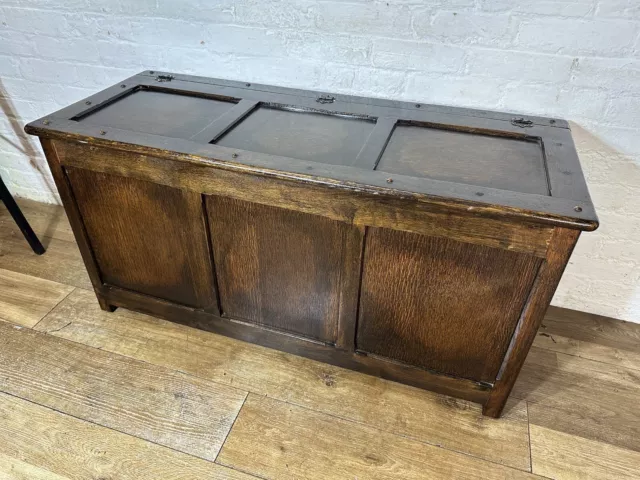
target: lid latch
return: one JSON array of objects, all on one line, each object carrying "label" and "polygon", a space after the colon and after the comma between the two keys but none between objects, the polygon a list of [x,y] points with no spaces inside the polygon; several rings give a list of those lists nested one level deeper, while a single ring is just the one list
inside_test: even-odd
[{"label": "lid latch", "polygon": [[335,101],[335,97],[328,95],[324,94],[326,95],[322,95],[316,98],[316,102],[323,104],[332,103]]},{"label": "lid latch", "polygon": [[532,127],[533,125],[533,121],[524,119],[525,118],[521,117],[519,118],[514,118],[511,120],[511,124],[518,127],[523,128]]},{"label": "lid latch", "polygon": [[174,79],[175,77],[172,75],[157,75],[155,79],[158,82],[168,82]]}]

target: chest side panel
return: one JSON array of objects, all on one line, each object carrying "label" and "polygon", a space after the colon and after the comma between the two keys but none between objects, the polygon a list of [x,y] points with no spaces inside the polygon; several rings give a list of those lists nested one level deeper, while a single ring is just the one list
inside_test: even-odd
[{"label": "chest side panel", "polygon": [[540,264],[540,259],[529,255],[451,240],[379,228],[370,228],[366,236],[360,309],[357,333],[357,350],[454,376],[489,382],[494,381]]},{"label": "chest side panel", "polygon": [[67,168],[66,172],[79,208],[103,281],[108,284],[169,300],[193,307],[210,308],[215,305],[215,294],[204,220],[201,195],[140,180],[74,168]]},{"label": "chest side panel", "polygon": [[340,284],[344,245],[348,229],[354,228],[344,223],[319,216],[213,195],[206,198],[213,250],[223,315],[256,323],[330,343],[336,341],[340,296]]}]

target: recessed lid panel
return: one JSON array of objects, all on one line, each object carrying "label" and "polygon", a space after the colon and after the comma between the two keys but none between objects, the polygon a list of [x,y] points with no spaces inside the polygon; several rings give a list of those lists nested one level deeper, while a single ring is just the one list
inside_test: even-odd
[{"label": "recessed lid panel", "polygon": [[145,90],[138,90],[80,119],[79,122],[102,126],[185,139],[189,139],[236,104],[213,99]]},{"label": "recessed lid panel", "polygon": [[374,127],[374,121],[317,113],[292,111],[261,107],[257,109],[215,143],[227,147],[336,165],[350,165],[355,159]]},{"label": "recessed lid panel", "polygon": [[567,122],[557,119],[356,97],[151,71],[146,71],[116,84],[94,95],[27,125],[25,131],[45,138],[76,139],[81,142],[137,150],[161,157],[175,152],[192,156],[188,161],[198,163],[200,158],[229,163],[229,169],[246,164],[246,171],[261,175],[272,175],[305,183],[329,182],[333,187],[350,190],[359,184],[380,197],[395,196],[410,201],[405,192],[424,202],[447,200],[446,209],[472,208],[479,214],[493,215],[500,209],[506,214],[551,224],[590,230],[597,228],[597,219]]},{"label": "recessed lid panel", "polygon": [[501,137],[408,125],[400,125],[395,128],[387,146],[375,170],[396,174],[434,179],[526,193],[549,195],[543,152],[539,142],[506,137]]}]

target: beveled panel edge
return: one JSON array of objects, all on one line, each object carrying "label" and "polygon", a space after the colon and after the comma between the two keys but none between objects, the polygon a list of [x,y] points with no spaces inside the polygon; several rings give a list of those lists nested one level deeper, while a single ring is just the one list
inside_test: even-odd
[{"label": "beveled panel edge", "polygon": [[243,99],[228,111],[223,114],[219,117],[211,122],[201,130],[190,137],[190,140],[199,143],[213,143],[228,131],[241,122],[257,108],[260,102],[246,99]]},{"label": "beveled panel edge", "polygon": [[550,131],[545,138],[541,139],[550,188],[552,196],[574,200],[577,202],[592,205],[592,201],[570,129]]},{"label": "beveled panel edge", "polygon": [[514,112],[501,112],[461,107],[454,107],[443,105],[418,103],[410,101],[394,100],[334,93],[330,92],[282,87],[257,83],[182,74],[146,70],[138,74],[138,76],[153,77],[160,75],[171,75],[177,80],[189,82],[232,87],[289,95],[314,97],[329,94],[337,100],[352,103],[366,103],[384,107],[397,108],[411,110],[418,108],[425,110],[470,117],[491,119],[510,122],[515,118],[521,118],[532,121],[534,125],[547,126],[558,128],[569,129],[569,124],[565,119],[527,115]]},{"label": "beveled panel edge", "polygon": [[487,400],[493,386],[488,384],[435,373],[430,371],[393,362],[388,362],[360,354],[338,349],[332,346],[269,330],[256,325],[221,317],[205,311],[183,306],[154,297],[115,287],[105,286],[95,293],[103,302],[116,307],[122,307],[214,333],[326,363],[443,394],[459,397],[483,405]]},{"label": "beveled panel edge", "polygon": [[541,264],[509,344],[492,390],[487,401],[483,406],[483,414],[496,418],[500,416],[527,356],[561,278],[580,235],[580,231],[556,227],[553,232],[546,258]]},{"label": "beveled panel edge", "polygon": [[[234,171],[345,190],[376,195],[382,198],[399,198],[406,201],[432,204],[446,210],[507,219],[516,219],[589,231],[597,229],[598,221],[592,204],[548,196],[520,193],[437,180],[398,175],[391,177],[383,172],[365,170],[347,166],[337,166],[234,149],[211,144],[200,144],[185,140],[110,128],[104,130],[99,126],[81,124],[69,120],[53,119],[48,124],[33,122],[24,127],[27,133],[53,138],[183,161],[185,170],[190,165],[206,165]],[[581,208],[580,213],[574,210],[577,205]]]},{"label": "beveled panel edge", "polygon": [[371,170],[375,170],[390,140],[399,118],[389,117],[379,117],[372,131],[362,147],[357,157],[351,166]]}]

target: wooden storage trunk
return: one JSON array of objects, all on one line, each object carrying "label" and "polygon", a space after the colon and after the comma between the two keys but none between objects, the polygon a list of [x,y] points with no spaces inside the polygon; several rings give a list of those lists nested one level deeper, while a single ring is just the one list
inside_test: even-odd
[{"label": "wooden storage trunk", "polygon": [[126,307],[222,334],[481,403],[485,414],[499,417],[581,230],[594,230],[598,224],[567,123],[562,120],[365,98],[147,71],[27,126],[25,131],[39,136],[102,308]]}]

